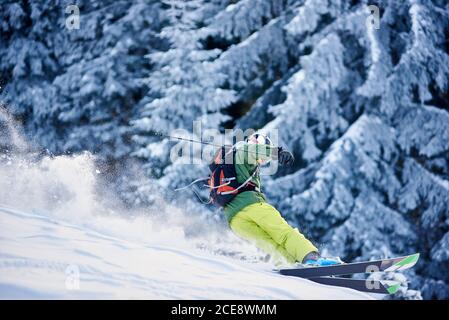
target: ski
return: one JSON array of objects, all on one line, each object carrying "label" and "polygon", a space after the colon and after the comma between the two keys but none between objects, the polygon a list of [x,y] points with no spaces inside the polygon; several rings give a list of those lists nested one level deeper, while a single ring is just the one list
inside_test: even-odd
[{"label": "ski", "polygon": [[316,278],[309,278],[308,280],[316,282],[321,284],[342,287],[348,288],[356,290],[363,292],[385,294],[393,294],[397,292],[400,287],[400,283],[393,281],[376,280],[364,279],[356,279],[333,277],[318,277]]},{"label": "ski", "polygon": [[417,262],[419,258],[419,253],[401,257],[361,262],[348,263],[326,266],[308,266],[300,268],[280,269],[279,272],[284,275],[306,278],[312,278],[329,276],[344,275],[359,273],[386,272],[405,270],[414,266]]}]

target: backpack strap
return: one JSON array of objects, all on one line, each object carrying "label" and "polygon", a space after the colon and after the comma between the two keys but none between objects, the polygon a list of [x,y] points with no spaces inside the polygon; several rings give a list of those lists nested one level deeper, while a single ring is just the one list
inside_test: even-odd
[{"label": "backpack strap", "polygon": [[[259,167],[257,167],[249,178],[246,180],[238,187],[234,190],[225,192],[221,192],[221,194],[225,195],[227,194],[234,193],[234,192],[246,187],[247,187],[251,180],[252,180],[259,170]],[[252,186],[250,186],[251,190],[241,190],[244,191],[252,191],[256,190],[256,188],[260,190],[258,187],[251,183]]]},{"label": "backpack strap", "polygon": [[205,178],[200,178],[195,180],[189,184],[185,186],[178,188],[174,189],[174,191],[178,191],[186,189],[192,187],[192,190],[199,200],[201,202],[204,204],[210,204],[212,201],[211,197],[210,199],[209,197],[208,201],[203,200],[202,198],[194,187],[196,183],[203,181],[209,180],[209,177]]},{"label": "backpack strap", "polygon": [[178,191],[189,188],[191,186],[201,181],[205,181],[209,179],[209,177],[205,178],[200,178],[195,180],[189,184],[185,186],[178,188],[174,189],[174,191]]}]

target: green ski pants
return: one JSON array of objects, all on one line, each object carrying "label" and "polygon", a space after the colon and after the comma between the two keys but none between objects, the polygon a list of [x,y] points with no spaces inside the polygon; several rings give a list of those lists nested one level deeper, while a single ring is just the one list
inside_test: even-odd
[{"label": "green ski pants", "polygon": [[234,216],[230,222],[230,227],[238,236],[251,242],[260,249],[269,254],[275,259],[279,259],[279,255],[283,257],[290,263],[301,262],[308,253],[314,251],[318,252],[317,248],[296,229],[291,227],[274,207],[264,202],[260,202],[246,206]]}]

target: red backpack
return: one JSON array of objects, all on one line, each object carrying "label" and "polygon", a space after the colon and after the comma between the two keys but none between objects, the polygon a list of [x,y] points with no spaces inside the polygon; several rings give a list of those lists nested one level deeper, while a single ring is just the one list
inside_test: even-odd
[{"label": "red backpack", "polygon": [[241,184],[237,181],[237,176],[235,168],[235,159],[236,149],[232,146],[222,146],[215,154],[213,162],[208,165],[211,172],[208,181],[211,202],[222,207],[232,201],[237,194],[246,191],[259,191],[259,189],[251,180],[256,174],[258,171],[258,167],[250,177],[246,181]]}]

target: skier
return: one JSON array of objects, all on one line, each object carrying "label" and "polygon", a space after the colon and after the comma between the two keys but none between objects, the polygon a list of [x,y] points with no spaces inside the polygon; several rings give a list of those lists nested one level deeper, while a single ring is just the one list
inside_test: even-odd
[{"label": "skier", "polygon": [[[338,258],[325,258],[320,255],[318,249],[295,228],[291,227],[274,207],[267,203],[265,196],[261,191],[261,187],[259,171],[260,167],[272,160],[276,160],[282,165],[291,165],[294,161],[293,155],[281,147],[274,146],[270,139],[261,133],[251,134],[245,141],[240,142],[233,146],[224,145],[218,150],[209,166],[211,172],[210,177],[197,179],[188,185],[174,190],[183,190],[201,181],[208,180],[208,185],[210,192],[210,201],[222,207],[230,227],[238,236],[253,243],[259,248],[272,256],[282,275],[301,277],[323,284],[350,288],[361,291],[374,293],[393,294],[400,288],[400,284],[392,281],[370,280],[370,287],[364,279],[351,279],[338,277],[337,275],[366,273],[369,268],[376,267],[378,271],[397,271],[409,269],[415,265],[419,258],[419,253],[412,254],[400,257],[350,263],[344,263]],[[282,268],[282,260],[295,264],[299,262],[300,266],[291,268]],[[180,140],[199,143],[203,142],[155,133],[154,135],[163,136]]]},{"label": "skier", "polygon": [[[238,143],[234,146],[233,163],[234,174],[238,183],[235,188],[231,187],[229,182],[215,187],[213,181],[210,183],[212,199],[232,194],[231,200],[223,205],[224,213],[232,231],[240,237],[253,243],[259,248],[272,256],[277,262],[282,261],[281,257],[285,258],[289,263],[300,263],[308,265],[317,265],[321,266],[342,263],[338,258],[324,258],[320,256],[318,249],[295,228],[291,227],[274,207],[267,202],[265,197],[261,190],[261,184],[259,172],[259,167],[267,163],[271,160],[277,160],[282,165],[291,165],[294,161],[293,154],[281,147],[275,147],[267,136],[259,133],[254,133],[243,142]],[[223,171],[221,177],[215,185],[225,182]],[[213,175],[210,180],[215,180]]]}]

